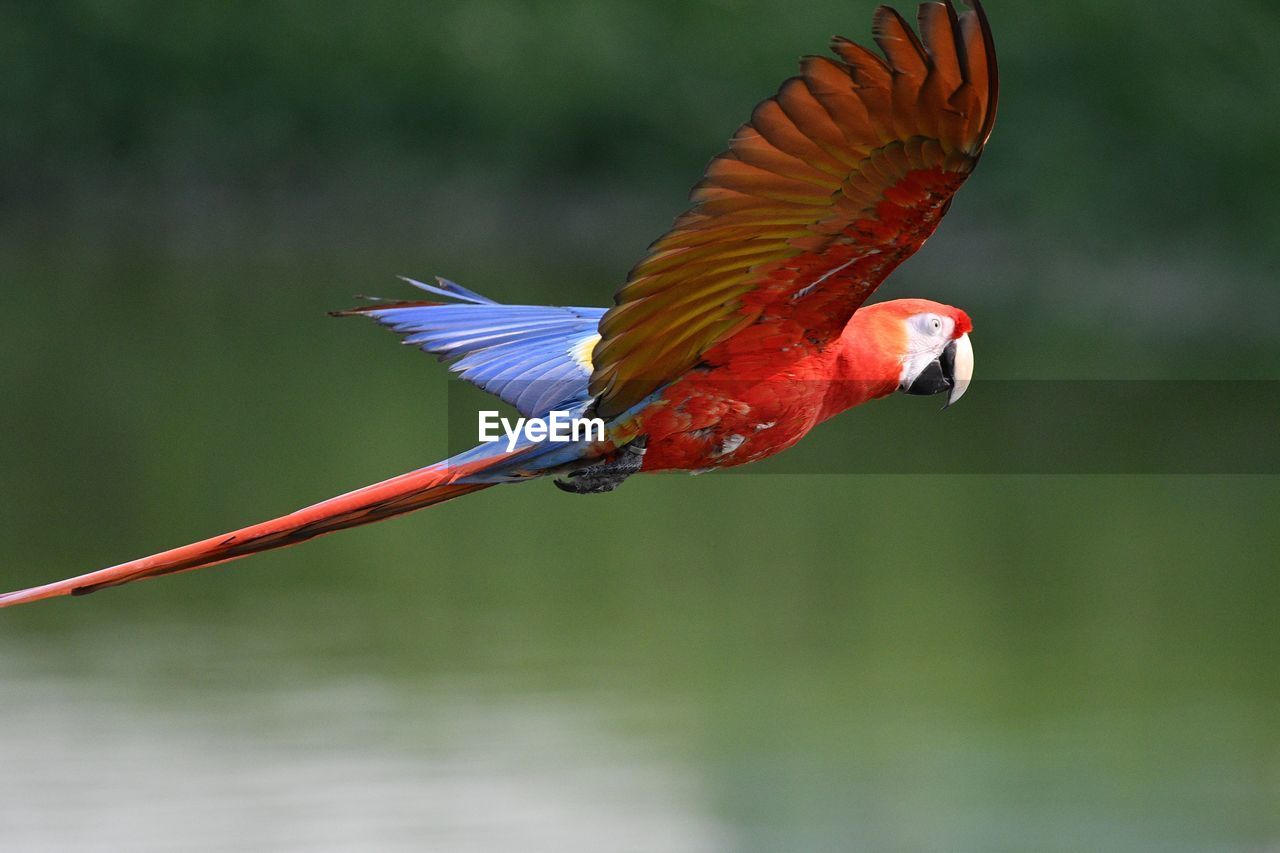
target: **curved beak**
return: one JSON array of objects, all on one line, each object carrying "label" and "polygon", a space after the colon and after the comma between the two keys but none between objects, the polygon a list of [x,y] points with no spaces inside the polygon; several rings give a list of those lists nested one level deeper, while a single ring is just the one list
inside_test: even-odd
[{"label": "curved beak", "polygon": [[925,367],[905,390],[908,394],[919,395],[933,395],[946,392],[948,396],[944,409],[958,401],[964,394],[972,379],[974,366],[974,353],[967,333],[947,345],[938,358]]},{"label": "curved beak", "polygon": [[945,408],[957,402],[965,393],[972,379],[974,371],[974,354],[969,335],[965,333],[947,348],[951,353],[951,379],[952,385]]}]

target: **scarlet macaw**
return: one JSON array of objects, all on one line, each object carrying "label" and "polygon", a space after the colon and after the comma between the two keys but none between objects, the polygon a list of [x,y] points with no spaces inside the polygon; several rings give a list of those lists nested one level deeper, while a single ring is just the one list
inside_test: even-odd
[{"label": "scarlet macaw", "polygon": [[531,416],[558,410],[599,417],[607,424],[604,439],[552,442],[524,437],[512,447],[487,443],[447,460],[257,525],[67,580],[0,596],[0,606],[96,590],[144,578],[209,566],[422,508],[495,485],[551,476],[569,492],[606,492],[637,471],[714,469],[758,460],[790,447],[818,423],[852,407],[896,392],[946,394],[948,406],[964,394],[973,370],[970,318],[960,309],[917,298],[863,305],[880,283],[931,235],[983,151],[995,119],[999,84],[992,36],[980,0],[959,12],[949,0],[919,5],[919,37],[896,11],[882,5],[874,14],[873,35],[884,56],[837,36],[830,44],[836,58],[809,56],[775,96],[759,104],[691,193],[692,206],[633,268],[609,309],[502,305],[444,280],[418,288],[448,300],[379,303],[344,313],[370,316],[425,351],[452,361],[451,369]]}]

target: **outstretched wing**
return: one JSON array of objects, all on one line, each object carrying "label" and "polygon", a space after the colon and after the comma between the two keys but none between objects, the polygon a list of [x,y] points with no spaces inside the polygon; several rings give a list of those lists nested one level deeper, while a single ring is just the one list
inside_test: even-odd
[{"label": "outstretched wing", "polygon": [[454,298],[458,302],[409,301],[380,303],[335,313],[340,316],[365,315],[405,336],[403,342],[451,362],[449,368],[462,378],[501,398],[526,416],[542,416],[555,407],[561,408],[588,399],[587,382],[591,372],[590,354],[604,309],[501,304],[441,278],[438,286],[405,279],[411,284],[434,295]]},{"label": "outstretched wing", "polygon": [[699,363],[715,364],[733,352],[771,350],[799,355],[838,336],[854,312],[893,269],[925,243],[978,160],[995,120],[998,86],[993,40],[979,0],[960,14],[949,1],[920,4],[918,37],[896,11],[882,5],[875,13],[873,31],[884,57],[840,37],[831,42],[836,58],[806,57],[800,75],[785,82],[776,96],[761,103],[691,193],[692,206],[634,269],[602,320],[590,388],[599,416],[618,415]]}]

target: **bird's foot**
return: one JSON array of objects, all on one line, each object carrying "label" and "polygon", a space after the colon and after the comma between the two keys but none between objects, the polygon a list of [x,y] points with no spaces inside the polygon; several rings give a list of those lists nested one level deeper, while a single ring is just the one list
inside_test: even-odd
[{"label": "bird's foot", "polygon": [[569,473],[566,477],[554,480],[555,486],[564,491],[577,494],[593,494],[609,492],[617,488],[625,479],[641,470],[647,446],[647,436],[641,435],[623,448],[610,460]]}]

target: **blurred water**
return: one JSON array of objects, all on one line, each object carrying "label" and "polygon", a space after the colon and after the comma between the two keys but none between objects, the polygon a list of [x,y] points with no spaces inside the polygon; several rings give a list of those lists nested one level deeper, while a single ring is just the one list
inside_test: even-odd
[{"label": "blurred water", "polygon": [[438,685],[429,697],[411,703],[386,682],[372,679],[210,694],[182,685],[146,701],[107,683],[6,674],[0,701],[0,744],[6,769],[0,780],[0,813],[7,850],[93,851],[100,850],[507,850],[562,851],[599,849],[697,851],[724,849],[725,832],[704,806],[705,784],[683,762],[610,732],[591,700],[566,695],[498,697],[473,694],[462,685]]},{"label": "blurred water", "polygon": [[[546,593],[506,596],[490,571],[478,570],[497,602],[388,600],[343,589],[300,600],[284,584],[306,584],[306,559],[273,584],[265,573],[288,567],[171,580],[166,598],[153,595],[156,585],[7,616],[0,691],[0,814],[8,850],[436,849],[441,850],[1079,850],[1259,850],[1277,843],[1273,584],[1252,604],[1237,600],[1248,585],[1230,571],[1211,584],[1135,568],[1074,581],[1068,572],[1027,564],[1028,579],[1010,577],[1005,556],[990,554],[1002,582],[962,561],[974,543],[948,535],[948,559],[892,560],[873,550],[861,569],[775,557],[769,569],[658,565],[654,576],[571,587],[558,572],[526,580]],[[421,624],[449,606],[457,608],[447,630]],[[180,587],[225,587],[204,600],[187,599]],[[1047,499],[1049,490],[1012,485],[1018,497]],[[166,600],[189,617],[173,622]],[[1090,495],[1081,484],[1058,497]]]}]

